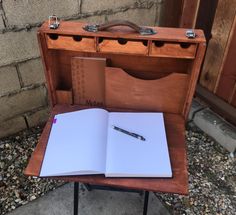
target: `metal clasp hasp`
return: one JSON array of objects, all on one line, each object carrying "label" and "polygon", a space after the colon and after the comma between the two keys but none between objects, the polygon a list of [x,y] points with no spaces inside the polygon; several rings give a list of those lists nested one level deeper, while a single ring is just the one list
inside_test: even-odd
[{"label": "metal clasp hasp", "polygon": [[57,29],[59,26],[60,25],[58,17],[55,15],[51,15],[53,16],[49,16],[49,28],[52,29]]},{"label": "metal clasp hasp", "polygon": [[196,38],[196,34],[193,29],[188,29],[190,30],[187,30],[185,35],[186,35],[187,38],[192,39]]}]

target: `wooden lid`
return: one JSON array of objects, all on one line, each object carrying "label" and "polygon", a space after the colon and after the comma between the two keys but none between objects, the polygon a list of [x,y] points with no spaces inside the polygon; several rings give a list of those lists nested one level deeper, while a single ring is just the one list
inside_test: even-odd
[{"label": "wooden lid", "polygon": [[196,29],[193,31],[197,34],[196,38],[192,39],[187,38],[185,34],[188,29],[178,28],[155,27],[150,27],[158,33],[154,35],[141,35],[128,27],[122,26],[112,27],[105,31],[93,32],[87,32],[82,28],[87,25],[87,23],[79,22],[65,21],[61,21],[58,29],[50,29],[48,21],[45,21],[41,27],[40,27],[39,31],[45,33],[65,35],[77,35],[93,37],[99,37],[118,38],[122,38],[142,40],[158,40],[178,42],[185,42],[198,43],[205,42],[205,38],[204,34],[202,30]]}]

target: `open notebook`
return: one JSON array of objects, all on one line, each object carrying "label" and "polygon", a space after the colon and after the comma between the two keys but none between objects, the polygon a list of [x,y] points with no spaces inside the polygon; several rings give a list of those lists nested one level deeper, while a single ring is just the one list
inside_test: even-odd
[{"label": "open notebook", "polygon": [[[55,176],[76,175],[99,174],[105,174],[106,177],[172,177],[172,173],[169,156],[163,117],[163,113],[138,113],[116,112],[109,112],[103,109],[94,108],[55,115],[44,158],[41,170],[40,176]],[[141,135],[145,141],[128,134],[115,129],[114,126],[135,134]]]}]

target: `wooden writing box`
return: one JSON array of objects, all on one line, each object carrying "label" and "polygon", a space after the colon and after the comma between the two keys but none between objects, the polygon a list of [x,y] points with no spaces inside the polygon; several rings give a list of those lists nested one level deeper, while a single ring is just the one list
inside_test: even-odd
[{"label": "wooden writing box", "polygon": [[[88,32],[83,29],[86,23],[70,22],[61,22],[58,29],[49,29],[47,21],[42,25],[38,32],[38,38],[44,65],[51,107],[51,116],[46,125],[36,148],[25,171],[25,175],[39,176],[40,170],[52,123],[53,116],[58,113],[76,110],[90,106],[102,106],[110,110],[118,110],[122,109],[136,111],[149,111],[164,112],[165,125],[173,174],[173,178],[166,179],[156,178],[106,178],[101,175],[91,176],[55,177],[63,180],[133,189],[184,194],[188,194],[188,177],[185,141],[185,124],[188,114],[205,50],[205,38],[202,30],[195,30],[196,38],[190,39],[186,37],[186,29],[152,27],[158,34],[150,35],[141,35],[127,26],[118,26],[95,32]],[[101,58],[106,59],[106,68],[104,86],[104,98],[102,102],[90,101],[81,102],[74,98],[81,96],[74,92],[72,71],[75,67],[71,63],[73,57]],[[96,87],[91,84],[91,88]]]}]

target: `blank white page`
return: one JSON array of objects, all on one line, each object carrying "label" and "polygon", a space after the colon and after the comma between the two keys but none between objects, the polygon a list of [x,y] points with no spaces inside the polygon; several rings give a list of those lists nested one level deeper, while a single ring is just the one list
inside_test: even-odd
[{"label": "blank white page", "polygon": [[[108,130],[107,151],[106,168],[106,176],[111,177],[172,177],[172,173],[171,168],[164,124],[163,115],[162,113],[109,113]],[[143,136],[147,141],[143,141],[123,133],[113,129],[112,124],[123,129]]]},{"label": "blank white page", "polygon": [[54,118],[54,122],[52,127],[41,170],[40,176],[70,175],[105,173],[105,166],[107,131],[108,112],[102,109],[94,108],[56,115]]}]

